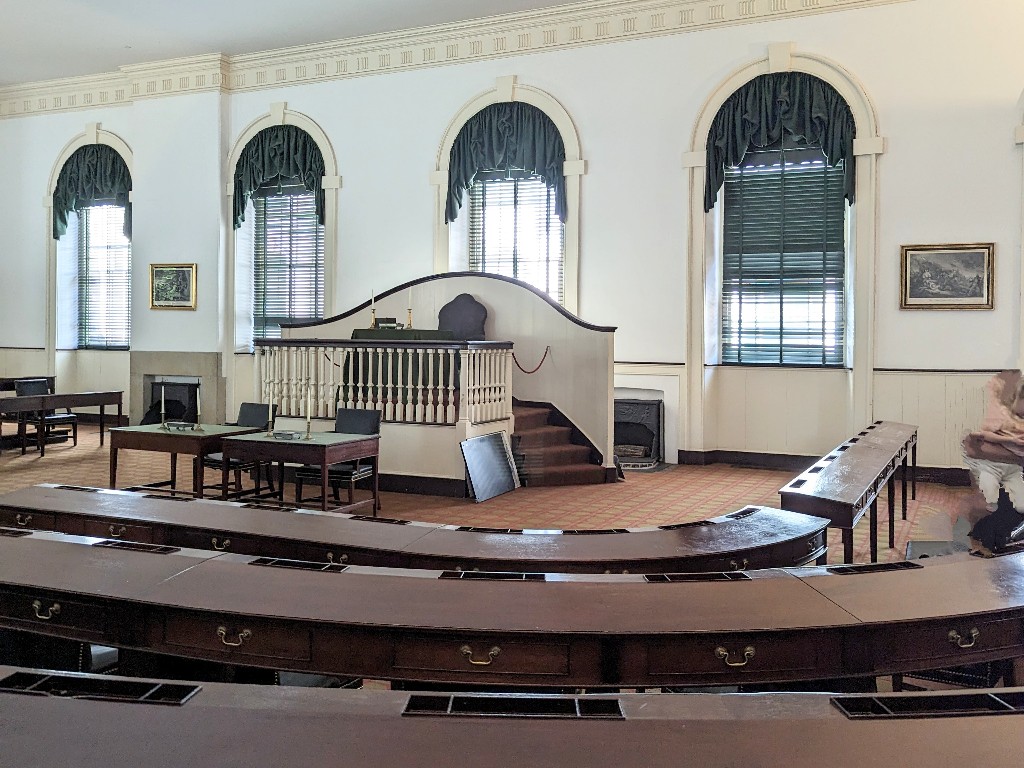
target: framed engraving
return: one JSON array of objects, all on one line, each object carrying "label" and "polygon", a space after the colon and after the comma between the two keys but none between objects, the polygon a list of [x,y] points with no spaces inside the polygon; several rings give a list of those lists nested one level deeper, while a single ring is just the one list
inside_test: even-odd
[{"label": "framed engraving", "polygon": [[197,264],[192,264],[151,264],[150,278],[150,309],[177,309],[196,310],[196,278]]},{"label": "framed engraving", "polygon": [[975,243],[977,244],[907,245],[901,247],[901,309],[969,310],[993,308],[993,265],[994,243]]}]

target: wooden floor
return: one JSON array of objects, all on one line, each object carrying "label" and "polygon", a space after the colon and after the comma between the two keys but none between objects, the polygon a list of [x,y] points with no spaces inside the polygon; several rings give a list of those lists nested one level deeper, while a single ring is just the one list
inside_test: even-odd
[{"label": "wooden floor", "polygon": [[[703,519],[736,510],[750,503],[778,507],[778,490],[797,473],[785,471],[747,469],[718,464],[705,466],[671,465],[656,471],[627,471],[625,481],[613,484],[547,488],[523,488],[479,504],[471,500],[409,494],[382,493],[382,516],[464,525],[525,528],[599,528],[655,525]],[[80,425],[78,447],[72,447],[71,442],[49,445],[44,458],[32,450],[23,457],[19,449],[0,451],[0,493],[44,482],[107,487],[109,472],[109,445],[99,446],[97,425]],[[948,540],[960,506],[969,490],[919,482],[917,500],[909,502],[907,521],[896,519],[896,547],[891,550],[886,547],[887,518],[884,503],[880,504],[879,560],[902,560],[908,540]],[[123,486],[169,479],[169,458],[166,454],[123,450],[119,452],[118,483]],[[868,522],[866,516],[855,529],[855,560],[868,560]],[[178,487],[191,488],[191,457],[179,457]],[[838,533],[829,532],[833,561],[842,548]],[[220,479],[209,471],[206,481],[212,483]]]}]

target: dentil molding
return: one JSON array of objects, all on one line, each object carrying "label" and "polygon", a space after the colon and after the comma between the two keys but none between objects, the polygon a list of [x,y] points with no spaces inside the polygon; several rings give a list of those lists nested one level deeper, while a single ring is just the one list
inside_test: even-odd
[{"label": "dentil molding", "polygon": [[118,72],[24,84],[0,89],[0,119],[81,109],[132,104],[135,100],[209,91],[236,92],[385,73],[700,30],[759,21],[906,2],[911,0],[660,0],[600,0],[596,2],[579,2],[538,11],[497,16],[482,19],[229,57],[217,53],[120,67]]}]

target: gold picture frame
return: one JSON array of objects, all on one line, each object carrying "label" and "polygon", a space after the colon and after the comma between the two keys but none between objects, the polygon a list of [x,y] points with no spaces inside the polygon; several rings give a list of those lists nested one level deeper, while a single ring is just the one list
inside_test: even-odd
[{"label": "gold picture frame", "polygon": [[994,243],[974,243],[969,244],[907,245],[901,246],[900,309],[947,310],[993,310],[994,264]]},{"label": "gold picture frame", "polygon": [[180,264],[166,263],[164,264],[150,264],[150,309],[177,309],[196,310],[197,264]]}]

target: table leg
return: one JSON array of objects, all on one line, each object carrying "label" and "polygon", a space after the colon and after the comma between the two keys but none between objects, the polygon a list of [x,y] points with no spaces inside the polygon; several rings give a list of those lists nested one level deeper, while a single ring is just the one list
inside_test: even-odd
[{"label": "table leg", "polygon": [[205,469],[202,462],[203,456],[201,453],[193,457],[193,496],[200,499],[204,497],[204,485]]},{"label": "table leg", "polygon": [[278,461],[278,472],[277,476],[278,486],[278,493],[279,499],[283,504],[284,500],[284,485],[283,481],[284,477],[284,461]]},{"label": "table leg", "polygon": [[915,442],[911,449],[912,453],[912,499],[916,500],[917,470],[917,443]]},{"label": "table leg", "polygon": [[849,564],[853,562],[853,531],[849,528],[841,528],[844,553],[844,563]]},{"label": "table leg", "polygon": [[40,453],[40,457],[45,457],[45,417],[43,411],[40,412],[37,428],[37,443]]},{"label": "table leg", "polygon": [[907,482],[908,460],[908,456],[905,455],[901,464],[901,487],[902,519],[907,520]]},{"label": "table leg", "polygon": [[222,458],[221,499],[228,499],[229,469],[229,463],[226,458]]},{"label": "table leg", "polygon": [[889,511],[888,522],[889,526],[888,531],[889,536],[888,545],[891,550],[895,547],[895,477],[895,472],[890,477],[887,483],[887,491]]},{"label": "table leg", "polygon": [[176,489],[176,463],[177,453],[170,453],[170,473],[171,471],[170,485],[171,489]]},{"label": "table leg", "polygon": [[112,490],[116,488],[117,463],[118,449],[114,446],[112,441],[109,457],[109,486]]},{"label": "table leg", "polygon": [[381,507],[379,497],[379,454],[373,460],[372,482],[373,486],[373,516],[376,517],[378,511]]},{"label": "table leg", "polygon": [[870,548],[870,562],[874,563],[877,562],[877,530],[878,526],[877,495],[872,501],[869,509],[870,529],[869,527],[870,540],[869,544]]},{"label": "table leg", "polygon": [[328,478],[329,472],[325,454],[321,461],[321,503],[322,511],[327,511],[328,485]]},{"label": "table leg", "polygon": [[101,447],[104,443],[104,432],[105,410],[105,405],[100,403],[99,410],[100,408],[99,419],[99,437]]},{"label": "table leg", "polygon": [[260,495],[261,483],[261,468],[262,462],[258,459],[254,461],[254,493],[256,498],[258,499]]}]

